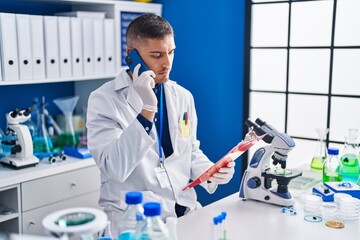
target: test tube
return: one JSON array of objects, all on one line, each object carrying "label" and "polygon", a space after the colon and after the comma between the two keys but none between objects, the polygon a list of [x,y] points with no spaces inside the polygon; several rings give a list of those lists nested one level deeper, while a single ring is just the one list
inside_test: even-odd
[{"label": "test tube", "polygon": [[226,224],[227,226],[226,221],[227,223],[226,218],[227,214],[224,210],[221,214],[222,220],[223,218],[222,229],[222,238],[223,240],[227,240],[227,228]]},{"label": "test tube", "polygon": [[224,240],[222,239],[223,231],[223,219],[221,215],[218,216],[219,225],[218,230],[219,230],[218,233],[218,239],[220,240]]},{"label": "test tube", "polygon": [[213,217],[213,240],[217,240],[219,239],[218,236],[218,217]]}]

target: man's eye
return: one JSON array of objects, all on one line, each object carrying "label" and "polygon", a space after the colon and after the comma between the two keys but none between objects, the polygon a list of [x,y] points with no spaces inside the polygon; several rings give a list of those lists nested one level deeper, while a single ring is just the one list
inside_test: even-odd
[{"label": "man's eye", "polygon": [[160,52],[159,54],[153,54],[152,57],[156,58],[160,58],[161,56]]}]

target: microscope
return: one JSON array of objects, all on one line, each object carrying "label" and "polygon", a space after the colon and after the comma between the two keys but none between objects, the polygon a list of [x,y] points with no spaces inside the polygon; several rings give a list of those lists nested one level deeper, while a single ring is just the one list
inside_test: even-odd
[{"label": "microscope", "polygon": [[[258,118],[257,118],[254,124],[250,119],[246,120],[245,125],[252,129],[259,136],[264,134],[268,134],[261,140],[269,144],[258,149],[254,154],[243,176],[240,187],[239,193],[239,197],[244,200],[248,199],[252,199],[282,206],[292,206],[294,203],[294,199],[288,191],[288,184],[292,179],[302,175],[302,172],[298,171],[291,171],[286,169],[287,154],[295,145],[294,141],[287,134],[278,132],[275,128]],[[269,164],[270,162],[270,157],[274,166],[280,165],[282,168],[271,168]],[[277,187],[272,187],[272,181],[275,179],[277,183]]]},{"label": "microscope", "polygon": [[4,149],[10,149],[10,154],[5,154],[3,158],[0,159],[0,163],[6,166],[16,169],[25,168],[25,167],[34,166],[39,163],[39,159],[33,155],[33,144],[30,132],[27,126],[22,124],[28,120],[31,116],[31,107],[25,110],[21,110],[17,109],[7,114],[8,129],[5,133],[1,142]]}]

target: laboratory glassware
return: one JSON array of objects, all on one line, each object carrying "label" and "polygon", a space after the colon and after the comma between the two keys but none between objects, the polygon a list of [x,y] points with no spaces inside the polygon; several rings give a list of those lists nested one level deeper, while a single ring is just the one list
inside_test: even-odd
[{"label": "laboratory glassware", "polygon": [[94,236],[93,235],[101,231],[107,227],[108,219],[106,213],[98,209],[92,208],[70,208],[57,211],[48,215],[43,219],[42,224],[47,233],[62,240],[77,239],[80,237],[81,239],[94,240]]},{"label": "laboratory glassware", "polygon": [[57,145],[58,148],[63,149],[65,145],[66,146],[73,147],[77,147],[79,144],[79,137],[77,133],[75,133],[73,125],[73,112],[78,101],[79,97],[80,96],[74,96],[72,97],[67,97],[55,99],[53,101],[58,107],[62,112],[65,118],[65,128],[62,133],[58,136]]},{"label": "laboratory glassware", "polygon": [[40,104],[40,108],[39,108],[37,113],[38,115],[36,118],[38,122],[37,123],[37,128],[38,132],[37,136],[35,136],[33,140],[34,154],[36,155],[42,153],[49,153],[53,151],[53,144],[51,139],[48,133],[46,124],[44,111],[45,107],[45,97],[43,96]]},{"label": "laboratory glassware", "polygon": [[339,149],[335,148],[329,148],[328,151],[328,156],[324,162],[323,169],[323,182],[341,182],[342,180],[342,174],[341,176],[342,168],[342,164],[338,157],[339,153]]},{"label": "laboratory glassware", "polygon": [[318,135],[318,143],[315,154],[314,155],[311,162],[311,169],[318,171],[322,171],[324,162],[327,157],[327,152],[326,143],[325,138],[326,140],[326,135],[328,134],[329,130],[328,128],[319,128],[315,129]]},{"label": "laboratory glassware", "polygon": [[358,129],[352,128],[351,128],[347,137],[346,138],[344,149],[344,152],[340,159],[343,166],[342,171],[342,175],[343,181],[347,181],[355,183],[357,183],[359,177],[360,167],[359,168],[358,152],[359,150],[357,141],[358,139]]},{"label": "laboratory glassware", "polygon": [[125,240],[134,237],[136,225],[141,219],[139,218],[143,218],[143,214],[144,210],[142,206],[141,205],[143,199],[142,192],[133,191],[131,192],[127,192],[125,196],[125,201],[127,205],[127,206],[120,218],[119,223],[117,227],[118,240]]},{"label": "laboratory glassware", "polygon": [[165,224],[160,217],[161,213],[161,207],[160,203],[156,202],[148,202],[144,204],[144,213],[145,217],[144,221],[143,221],[139,223],[140,227],[137,228],[137,231],[141,231],[135,233],[137,239],[160,240],[170,240],[169,235],[168,229],[167,229]]}]

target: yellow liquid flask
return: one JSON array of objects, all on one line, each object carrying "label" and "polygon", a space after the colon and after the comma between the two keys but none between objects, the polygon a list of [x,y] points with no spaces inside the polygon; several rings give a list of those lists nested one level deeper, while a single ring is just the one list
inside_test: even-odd
[{"label": "yellow liquid flask", "polygon": [[326,135],[328,134],[329,130],[328,128],[319,128],[315,129],[318,135],[318,145],[317,147],[314,155],[311,162],[311,169],[315,170],[316,171],[322,171],[324,162],[327,157],[327,151],[325,139],[326,139]]}]

